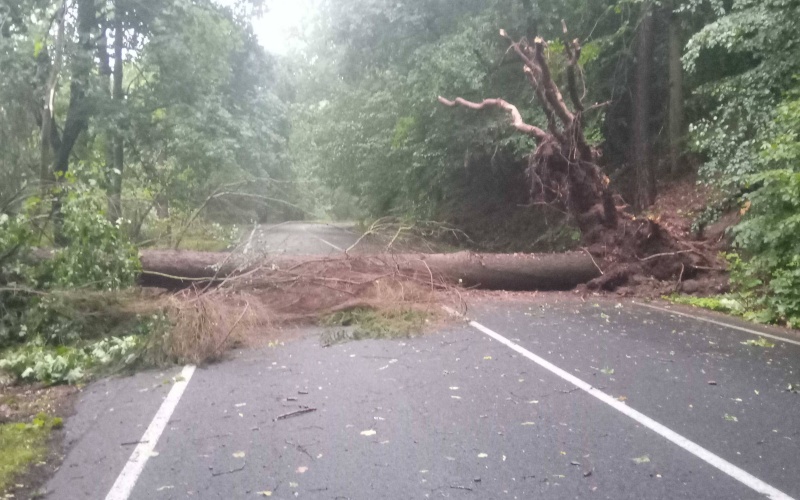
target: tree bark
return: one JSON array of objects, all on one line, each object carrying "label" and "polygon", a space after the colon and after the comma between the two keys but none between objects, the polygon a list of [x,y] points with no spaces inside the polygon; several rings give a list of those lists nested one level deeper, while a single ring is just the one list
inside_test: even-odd
[{"label": "tree bark", "polygon": [[40,120],[40,180],[43,200],[48,189],[52,183],[54,154],[61,146],[60,136],[54,122],[54,104],[56,87],[62,63],[65,38],[66,9],[67,5],[66,0],[62,4],[58,17],[58,25],[54,42],[55,49],[54,60],[50,61],[48,56],[44,59],[49,63],[49,71],[44,90],[43,103]]},{"label": "tree bark", "polygon": [[680,21],[677,15],[673,12],[669,12],[668,45],[669,102],[668,115],[669,145],[670,169],[672,175],[677,177],[681,172],[681,158],[683,151],[684,127],[683,67],[681,62],[682,44]]},{"label": "tree bark", "polygon": [[[123,216],[121,199],[124,163],[124,150],[123,137],[120,129],[122,125],[118,119],[114,125],[113,138],[113,167],[109,175],[111,181],[109,193],[109,216],[114,222]],[[114,58],[112,98],[116,116],[119,117],[123,107],[123,55],[124,33],[121,2],[117,1],[115,5],[114,34]]]},{"label": "tree bark", "polygon": [[634,121],[634,157],[636,177],[636,194],[634,202],[635,209],[640,212],[644,210],[654,202],[656,194],[649,121],[650,121],[652,96],[650,77],[653,54],[653,13],[650,1],[646,1],[642,6],[642,16],[640,20],[637,42],[637,54],[635,72]]},{"label": "tree bark", "polygon": [[[452,285],[489,289],[514,290],[567,290],[598,277],[600,273],[591,256],[583,252],[554,254],[479,254],[468,252],[460,252],[452,254],[398,254],[386,259],[386,268],[394,270],[401,275],[414,276],[424,280],[430,277],[441,279]],[[225,278],[249,272],[261,266],[269,274],[274,269],[289,269],[304,260],[312,260],[316,257],[275,256],[260,261],[243,264],[230,254],[223,253],[156,250],[145,250],[140,253],[142,272],[139,279],[141,285],[174,289]],[[326,258],[326,265],[332,267],[338,264],[349,267],[361,257]],[[372,255],[370,259],[381,258]]]}]

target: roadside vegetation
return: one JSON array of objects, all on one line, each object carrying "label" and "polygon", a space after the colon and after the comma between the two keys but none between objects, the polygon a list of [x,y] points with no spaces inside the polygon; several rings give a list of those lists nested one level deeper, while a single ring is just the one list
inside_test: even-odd
[{"label": "roadside vegetation", "polygon": [[29,464],[45,459],[48,452],[47,443],[52,430],[62,428],[62,419],[58,417],[50,417],[43,413],[37,415],[28,423],[16,423],[0,424],[0,448],[3,452],[0,456],[0,491],[6,491],[15,477],[26,470]]},{"label": "roadside vegetation", "polygon": [[416,310],[411,308],[389,309],[379,309],[356,308],[338,312],[323,317],[320,321],[320,325],[328,327],[321,340],[323,345],[327,346],[337,343],[354,340],[408,338],[422,333],[429,322],[438,316],[429,310]]}]

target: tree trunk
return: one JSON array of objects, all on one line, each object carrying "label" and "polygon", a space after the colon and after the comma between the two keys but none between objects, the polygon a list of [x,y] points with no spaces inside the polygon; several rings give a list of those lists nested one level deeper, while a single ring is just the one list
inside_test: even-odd
[{"label": "tree trunk", "polygon": [[43,105],[40,118],[41,125],[40,134],[40,180],[42,192],[42,199],[46,199],[48,190],[52,183],[53,176],[52,167],[54,159],[54,152],[60,148],[60,136],[54,122],[54,104],[56,87],[63,58],[63,50],[65,42],[66,4],[65,0],[60,9],[58,16],[58,26],[54,42],[55,48],[54,61],[49,61],[49,56],[44,59],[49,62],[49,71],[43,97]]},{"label": "tree trunk", "polygon": [[[100,81],[100,85],[107,103],[112,102],[112,88],[113,84],[112,73],[108,48],[109,26],[105,11],[100,21],[101,31],[98,42],[98,52]],[[110,197],[112,180],[111,173],[113,169],[114,154],[113,133],[113,127],[107,126],[104,132],[104,165],[106,180],[106,188],[108,200],[107,217],[110,221],[116,220],[112,216]]]},{"label": "tree trunk", "polygon": [[[113,168],[109,174],[111,181],[109,195],[109,217],[114,221],[122,217],[122,210],[121,199],[124,162],[124,154],[123,137],[120,129],[122,125],[118,119],[114,125],[113,140]],[[124,33],[122,18],[122,9],[119,1],[115,3],[114,38],[114,58],[112,99],[114,104],[115,114],[119,116],[123,108],[123,55]]]},{"label": "tree trunk", "polygon": [[[77,27],[78,49],[73,57],[70,88],[70,98],[65,122],[58,149],[55,152],[53,172],[57,183],[62,183],[69,168],[69,161],[72,150],[80,134],[88,127],[89,117],[91,113],[90,104],[86,98],[86,92],[89,87],[92,75],[93,57],[93,40],[92,33],[96,20],[96,8],[94,0],[77,0]],[[63,201],[64,191],[59,189],[56,193],[52,208],[53,214],[54,235],[55,243],[60,246],[65,246],[68,242],[63,232],[63,214],[61,209]]]},{"label": "tree trunk", "polygon": [[670,11],[669,16],[668,50],[669,96],[668,121],[670,169],[672,175],[677,177],[681,172],[681,156],[683,152],[684,124],[683,70],[681,61],[682,45],[680,21],[677,15]]},{"label": "tree trunk", "polygon": [[[591,256],[583,252],[556,254],[477,254],[469,252],[461,252],[453,254],[394,255],[382,262],[385,268],[406,276],[413,276],[425,280],[431,277],[443,280],[450,284],[485,289],[520,290],[567,290],[598,277],[600,273]],[[289,269],[301,262],[315,258],[307,257],[275,256],[262,261],[242,263],[234,255],[223,253],[153,250],[145,250],[140,253],[142,272],[139,279],[141,285],[175,289],[245,273],[260,268],[269,276],[257,279],[268,285],[273,270]],[[357,265],[361,257],[326,258],[326,268],[331,269],[339,265],[345,268]],[[382,256],[363,257],[375,263]],[[285,279],[287,274],[277,274],[276,279]]]},{"label": "tree trunk", "polygon": [[647,0],[642,6],[642,13],[637,40],[637,53],[635,70],[634,121],[634,158],[636,177],[636,194],[634,202],[635,208],[638,212],[645,210],[655,201],[656,193],[650,129],[649,124],[650,120],[652,99],[651,92],[652,87],[650,77],[653,54],[653,12],[651,3]]}]

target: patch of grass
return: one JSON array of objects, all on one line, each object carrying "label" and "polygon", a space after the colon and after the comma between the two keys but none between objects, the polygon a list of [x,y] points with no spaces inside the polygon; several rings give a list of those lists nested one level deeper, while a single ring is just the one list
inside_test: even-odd
[{"label": "patch of grass", "polygon": [[743,307],[740,302],[726,295],[703,297],[698,297],[687,295],[682,295],[674,294],[662,297],[666,300],[676,304],[690,305],[696,307],[738,316],[742,316],[745,312]]},{"label": "patch of grass", "polygon": [[381,339],[408,338],[420,333],[431,316],[431,312],[410,308],[380,310],[364,308],[355,308],[348,310],[334,313],[325,317],[320,321],[321,325],[331,327],[347,327],[347,329],[340,329],[332,328],[324,336],[322,340],[324,346],[350,340]]},{"label": "patch of grass", "polygon": [[57,417],[50,417],[45,414],[41,413],[32,419],[31,423],[10,423],[0,425],[0,492],[5,492],[15,477],[24,472],[31,464],[43,460],[47,454],[47,440],[51,431],[62,426],[62,419]]}]

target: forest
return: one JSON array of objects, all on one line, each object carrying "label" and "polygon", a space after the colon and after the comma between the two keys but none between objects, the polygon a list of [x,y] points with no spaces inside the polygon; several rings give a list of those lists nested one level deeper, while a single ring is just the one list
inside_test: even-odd
[{"label": "forest", "polygon": [[[399,233],[401,228],[447,243],[448,248],[489,254],[575,251],[584,253],[603,274],[590,289],[610,291],[645,277],[666,284],[655,292],[679,291],[682,280],[695,279],[694,289],[711,297],[675,297],[763,322],[800,325],[800,2],[793,0],[412,0],[318,0],[287,54],[271,54],[260,45],[252,21],[270,10],[269,1],[153,0],[5,0],[0,9],[0,368],[17,381],[76,384],[107,366],[184,360],[194,339],[177,338],[209,318],[187,315],[185,289],[161,303],[137,286],[147,251],[228,251],[256,225],[301,220],[346,220]],[[658,204],[661,190],[702,192],[702,208]],[[696,280],[714,274],[712,289],[697,289]],[[216,343],[197,356],[201,360],[218,355]]]}]

